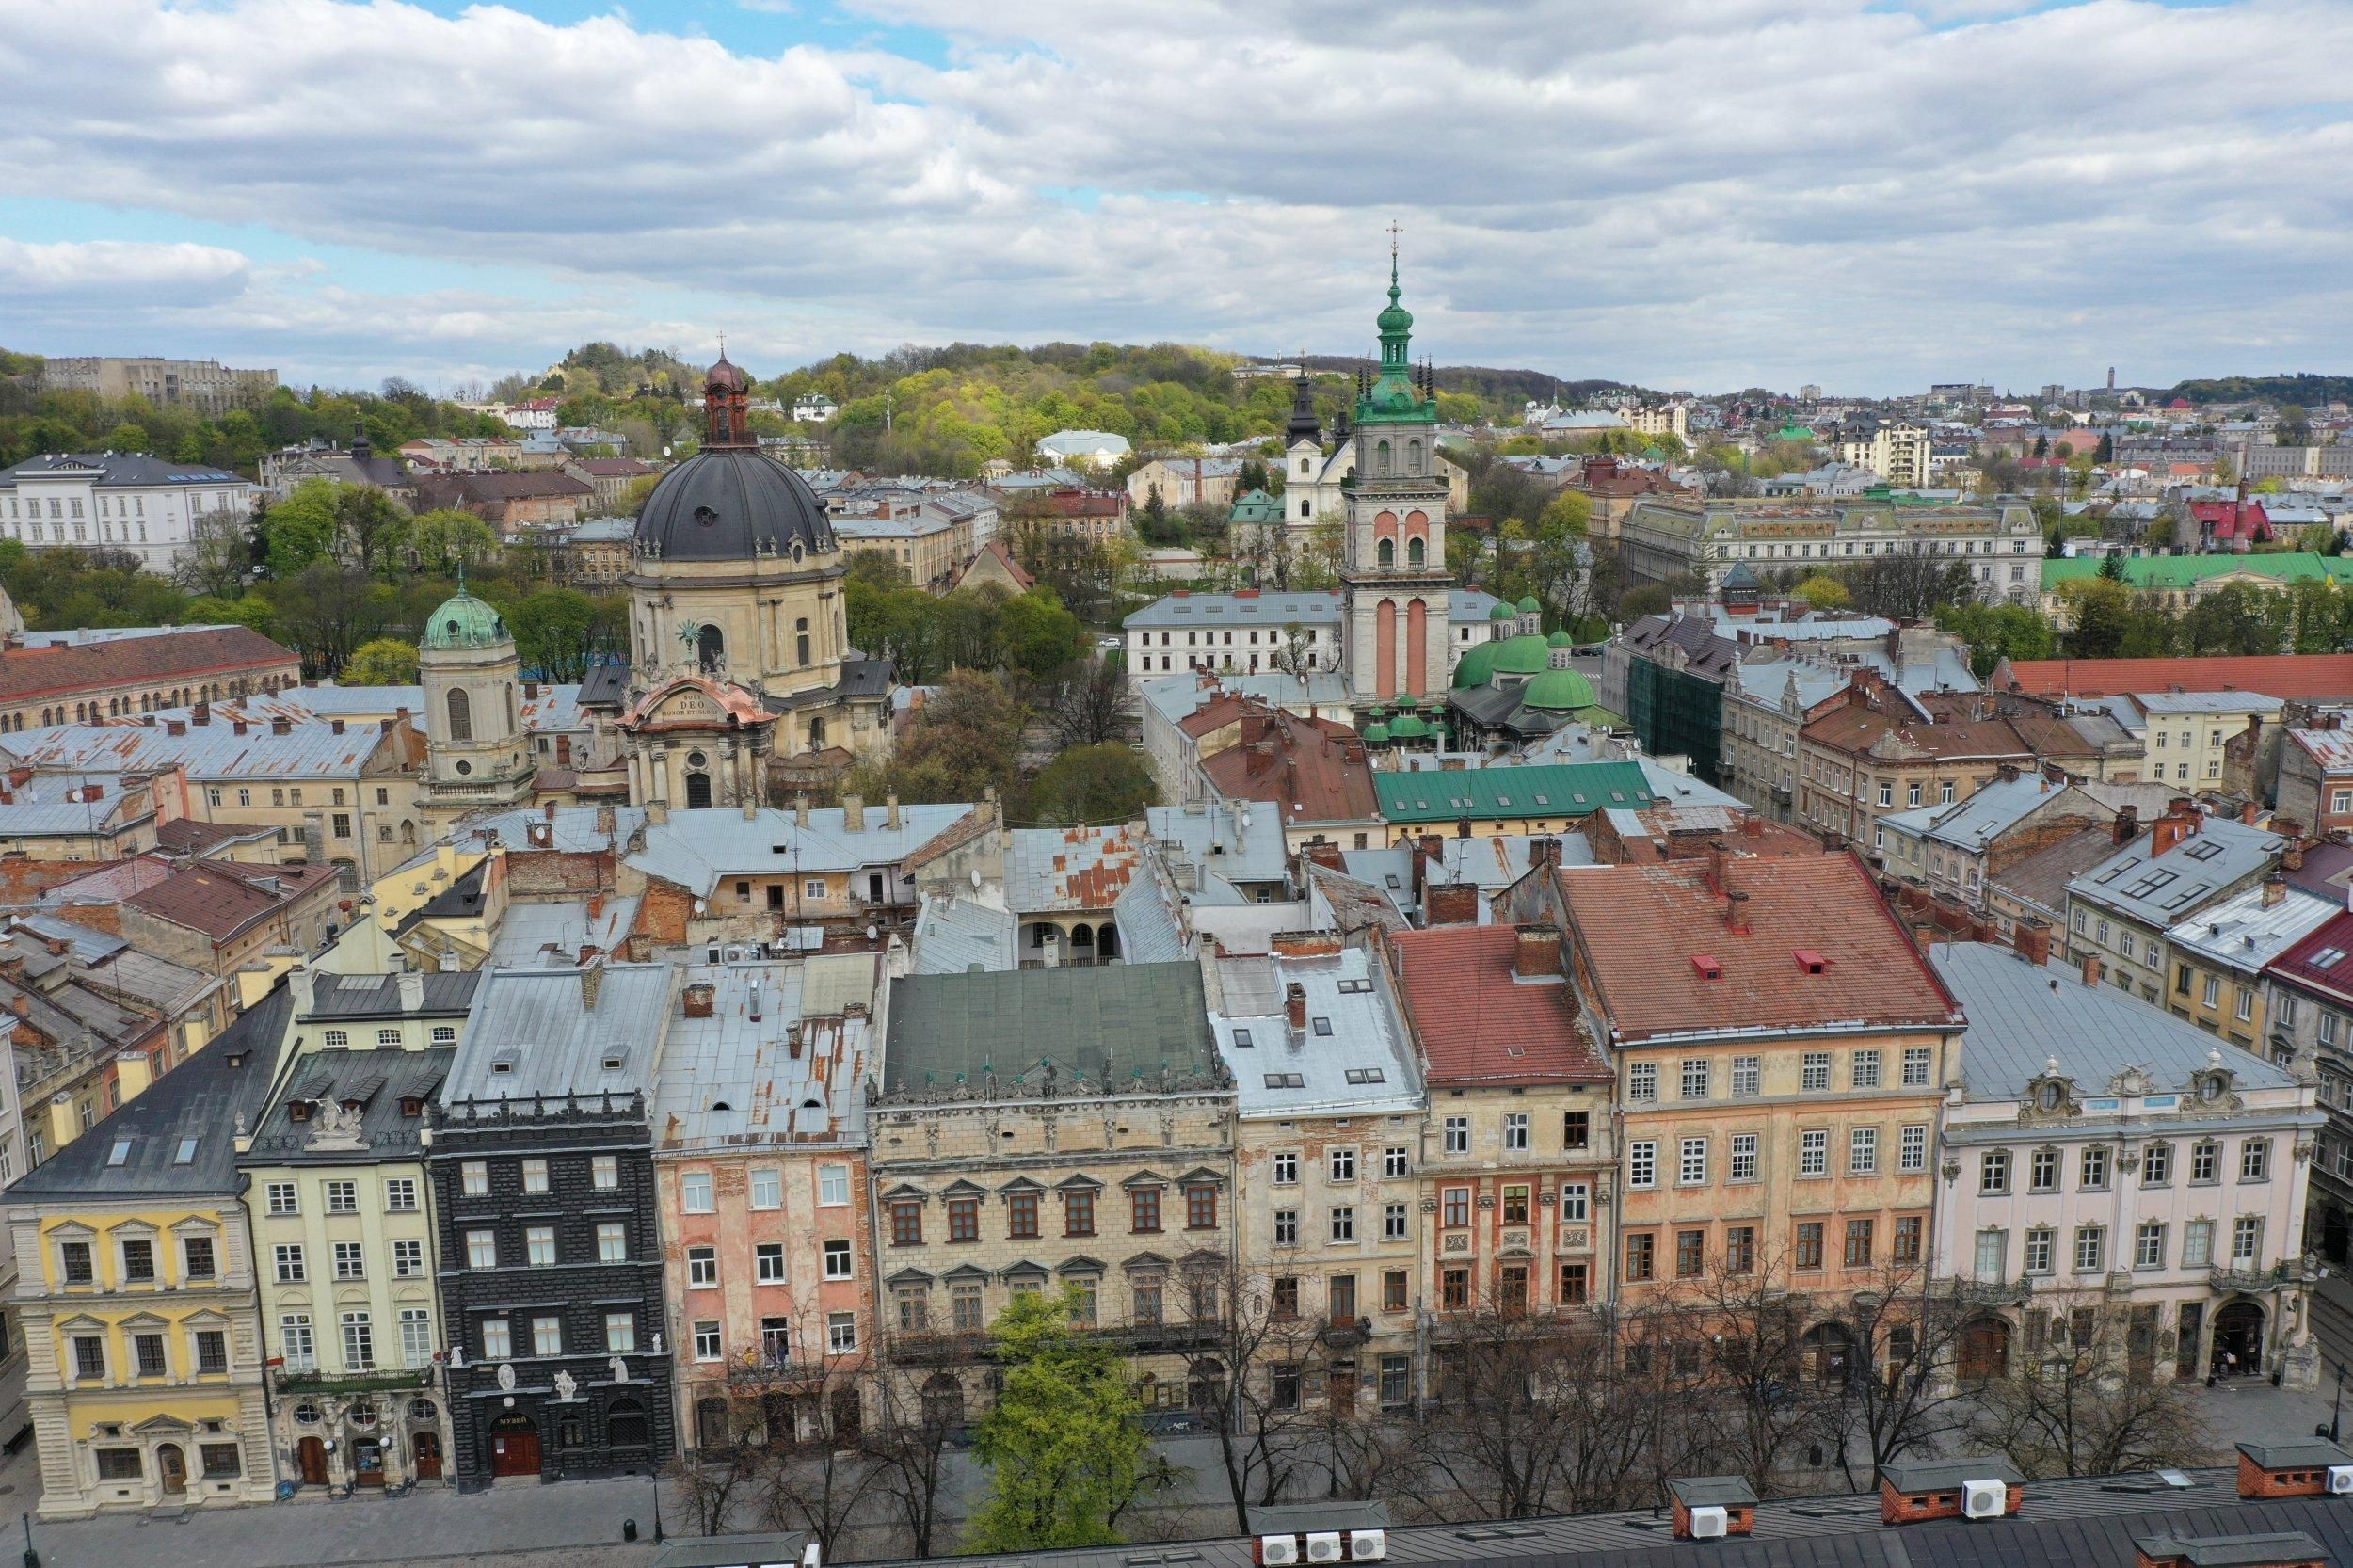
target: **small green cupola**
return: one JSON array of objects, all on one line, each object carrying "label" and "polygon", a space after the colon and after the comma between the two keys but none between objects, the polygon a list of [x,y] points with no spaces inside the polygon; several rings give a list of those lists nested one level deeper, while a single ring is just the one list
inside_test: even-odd
[{"label": "small green cupola", "polygon": [[1387,296],[1389,303],[1376,317],[1382,350],[1378,373],[1357,401],[1355,419],[1357,424],[1435,424],[1436,402],[1431,388],[1417,381],[1409,359],[1410,337],[1414,317],[1401,303],[1396,240],[1393,226],[1391,276]]},{"label": "small green cupola", "polygon": [[461,584],[459,591],[432,612],[426,621],[419,647],[426,650],[487,648],[513,640],[504,619],[493,607],[465,590]]}]

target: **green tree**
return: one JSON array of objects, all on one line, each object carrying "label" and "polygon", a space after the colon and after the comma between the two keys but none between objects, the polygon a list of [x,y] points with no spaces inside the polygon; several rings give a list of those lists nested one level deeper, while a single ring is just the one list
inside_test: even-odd
[{"label": "green tree", "polygon": [[106,449],[114,452],[137,454],[150,452],[152,439],[141,424],[127,422],[115,427],[105,438]]},{"label": "green tree", "polygon": [[593,648],[593,637],[597,619],[595,603],[587,594],[569,588],[540,589],[520,600],[504,612],[522,666],[552,681],[569,681],[583,679]]},{"label": "green tree", "polygon": [[1021,734],[1030,714],[994,674],[958,669],[949,671],[920,708],[916,710],[888,761],[855,770],[844,789],[873,801],[894,792],[909,804],[979,801],[986,789],[996,789],[1000,798],[1011,798],[1017,776]]},{"label": "green tree", "polygon": [[1817,572],[1798,583],[1795,592],[1817,610],[1837,610],[1847,608],[1851,602],[1851,596],[1843,583],[1834,577]]},{"label": "green tree", "polygon": [[1082,655],[1086,634],[1077,616],[1064,607],[1048,588],[1041,586],[1006,601],[1000,612],[1003,660],[1008,667],[1033,681],[1043,681]]},{"label": "green tree", "polygon": [[398,638],[384,637],[372,640],[355,648],[341,674],[342,684],[360,686],[413,685],[419,679],[419,654],[417,645]]},{"label": "green tree", "polygon": [[1073,747],[1061,753],[1030,781],[1028,815],[1037,824],[1053,825],[1121,824],[1139,818],[1146,807],[1159,803],[1159,791],[1148,765],[1132,747],[1114,742]]},{"label": "green tree", "polygon": [[990,1491],[968,1523],[963,1544],[968,1553],[1014,1552],[1117,1544],[1119,1517],[1155,1478],[1148,1437],[1129,1372],[1106,1343],[1073,1329],[1076,1288],[1060,1296],[1016,1295],[990,1328],[1004,1389],[975,1431],[974,1454],[991,1472]]},{"label": "green tree", "polygon": [[424,573],[439,577],[454,577],[461,566],[477,570],[498,556],[499,539],[492,526],[475,514],[457,509],[435,509],[416,516],[410,520],[408,544]]},{"label": "green tree", "polygon": [[2058,637],[2047,617],[2024,605],[1988,605],[1975,601],[1941,608],[1934,618],[1939,631],[1962,638],[1969,646],[1972,669],[1981,680],[1989,676],[2001,658],[2016,661],[2041,660],[2056,656]]},{"label": "green tree", "polygon": [[2069,608],[2071,625],[2064,641],[2065,654],[2072,658],[2107,658],[2119,656],[2132,627],[2133,610],[2130,593],[2122,584],[2104,578],[2065,582],[2058,590]]},{"label": "green tree", "polygon": [[270,573],[281,580],[289,579],[332,552],[336,545],[339,523],[337,502],[341,486],[330,480],[316,478],[299,481],[286,499],[269,507],[262,517],[261,529]]},{"label": "green tree", "polygon": [[2226,584],[2202,598],[2190,608],[2182,625],[2189,653],[2196,655],[2248,655],[2275,654],[2282,651],[2291,630],[2293,602],[2286,595],[2245,583]]},{"label": "green tree", "polygon": [[2121,552],[2112,552],[2103,555],[2096,574],[2104,580],[2121,583],[2124,581],[2126,575],[2123,565],[2123,558]]}]

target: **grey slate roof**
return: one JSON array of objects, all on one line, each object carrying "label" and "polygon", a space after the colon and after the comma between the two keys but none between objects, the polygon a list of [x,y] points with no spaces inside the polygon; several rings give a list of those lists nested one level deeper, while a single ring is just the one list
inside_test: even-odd
[{"label": "grey slate roof", "polygon": [[[1933,947],[1930,961],[1969,1018],[1962,1059],[1972,1100],[2024,1097],[2051,1057],[2089,1094],[2099,1093],[2114,1074],[2129,1064],[2147,1069],[2161,1092],[2188,1088],[2193,1073],[2206,1066],[2218,1040],[2184,1020],[2104,984],[2087,985],[2073,966],[2036,966],[2004,945],[1957,942]],[[2244,1086],[2290,1089],[2294,1076],[2254,1053],[2232,1049],[2225,1060]]]},{"label": "grey slate roof", "polygon": [[2151,854],[2156,835],[2150,832],[2066,885],[2069,896],[2161,929],[2180,921],[2236,884],[2258,873],[2278,857],[2287,843],[2281,836],[2225,818],[2207,817],[2197,831],[2156,856]]},{"label": "grey slate roof", "polygon": [[2038,771],[2010,779],[1994,779],[1965,799],[1947,805],[1926,806],[1881,816],[1878,824],[1915,837],[1951,845],[1972,855],[2069,787],[2047,778]]},{"label": "grey slate roof", "polygon": [[863,1141],[870,1038],[867,1016],[848,1016],[848,1004],[872,1010],[877,962],[871,952],[815,955],[804,961],[693,965],[684,971],[686,984],[712,986],[713,1006],[709,1017],[680,1016],[672,1021],[650,1103],[657,1143],[706,1146],[815,1139]]},{"label": "grey slate roof", "polygon": [[1017,968],[1016,921],[1013,912],[959,896],[926,894],[914,928],[910,955],[913,972],[926,974],[960,974],[976,967],[987,970],[1003,970]]},{"label": "grey slate roof", "polygon": [[[596,1004],[586,1006],[584,971],[576,968],[485,970],[477,1000],[442,1094],[442,1101],[607,1094],[625,1096],[648,1089],[655,1078],[672,1008],[675,970],[670,964],[599,964]],[[602,1064],[617,1056],[621,1064],[609,1070]]]},{"label": "grey slate roof", "polygon": [[1096,1092],[1108,1080],[1126,1087],[1142,1075],[1146,1085],[1157,1085],[1163,1066],[1179,1075],[1216,1076],[1221,1067],[1206,1016],[1201,973],[1190,962],[1040,968],[971,974],[909,976],[893,982],[883,1074],[887,1095],[920,1095],[928,1085],[943,1091],[959,1080],[979,1087],[991,1072],[1001,1088],[1022,1074],[1033,1084],[1049,1061],[1066,1092],[1080,1077]]},{"label": "grey slate roof", "polygon": [[411,1015],[401,1004],[398,975],[391,974],[344,974],[320,971],[314,974],[315,992],[309,1009],[298,1014],[300,1019],[463,1016],[471,1007],[481,975],[475,971],[428,971],[420,976],[423,982],[423,1005]]},{"label": "grey slate roof", "polygon": [[2084,830],[2045,847],[1989,879],[1989,885],[2041,909],[2057,924],[2064,911],[2067,886],[2075,875],[2106,860],[2115,850],[2112,834],[2107,827],[2088,826]]},{"label": "grey slate roof", "polygon": [[1281,881],[1286,875],[1287,861],[1280,808],[1272,802],[1230,803],[1222,800],[1146,808],[1146,829],[1174,856],[1198,862],[1232,881]]},{"label": "grey slate roof", "polygon": [[[238,1181],[233,1139],[238,1122],[252,1126],[270,1089],[275,1050],[292,1008],[288,991],[282,984],[248,1010],[223,1033],[87,1132],[61,1148],[8,1188],[8,1200],[96,1198],[140,1192],[232,1193]],[[181,1159],[184,1143],[193,1140],[186,1160]]]},{"label": "grey slate roof", "polygon": [[[903,806],[900,827],[889,828],[881,803],[867,806],[862,829],[850,831],[841,808],[811,810],[808,828],[797,826],[794,812],[764,808],[748,820],[739,808],[676,810],[665,823],[647,824],[643,848],[628,856],[630,867],[707,897],[723,877],[732,875],[789,875],[803,872],[850,872],[902,863],[916,850],[969,815],[972,808],[963,804]],[[559,811],[557,838],[564,839],[564,813]]]},{"label": "grey slate roof", "polygon": [[[1210,1025],[1237,1087],[1238,1110],[1246,1116],[1369,1114],[1418,1106],[1421,1080],[1395,999],[1364,949],[1349,948],[1328,957],[1227,957],[1215,962],[1210,971]],[[1288,986],[1300,984],[1305,996],[1308,1027],[1294,1038],[1286,1013]]]},{"label": "grey slate roof", "polygon": [[[295,1064],[281,1091],[265,1108],[254,1127],[254,1144],[242,1164],[353,1163],[416,1156],[425,1117],[402,1113],[405,1099],[430,1103],[439,1092],[456,1055],[455,1046],[416,1050],[332,1048],[314,1051]],[[360,1101],[360,1133],[369,1147],[360,1150],[311,1149],[314,1125],[293,1120],[289,1108],[292,1101]]]}]

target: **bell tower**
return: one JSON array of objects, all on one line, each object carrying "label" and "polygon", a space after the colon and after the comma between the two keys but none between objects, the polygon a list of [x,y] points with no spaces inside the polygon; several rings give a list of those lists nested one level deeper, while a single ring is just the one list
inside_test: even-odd
[{"label": "bell tower", "polygon": [[1381,347],[1378,370],[1361,373],[1353,425],[1353,471],[1348,481],[1342,563],[1344,664],[1353,696],[1365,702],[1444,693],[1449,667],[1449,575],[1446,563],[1446,480],[1438,460],[1435,390],[1427,367],[1417,372],[1408,358],[1413,315],[1401,306],[1394,224],[1388,304],[1377,317]]}]

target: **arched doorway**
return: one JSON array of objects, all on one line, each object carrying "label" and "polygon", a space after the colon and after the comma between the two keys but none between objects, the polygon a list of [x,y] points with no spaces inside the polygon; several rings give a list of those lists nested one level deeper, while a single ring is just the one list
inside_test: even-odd
[{"label": "arched doorway", "polygon": [[2217,1376],[2233,1377],[2258,1376],[2263,1372],[2265,1316],[2263,1306],[2251,1301],[2237,1300],[2221,1308],[2214,1317],[2212,1369]]},{"label": "arched doorway", "polygon": [[413,1473],[418,1480],[440,1480],[442,1474],[442,1453],[438,1432],[427,1431],[415,1432],[412,1441]]},{"label": "arched doorway", "polygon": [[1084,923],[1074,925],[1069,935],[1071,960],[1074,964],[1091,964],[1095,958],[1095,944],[1093,928]]},{"label": "arched doorway", "polygon": [[697,630],[695,640],[698,667],[705,674],[717,674],[725,664],[724,634],[716,625],[706,623]]},{"label": "arched doorway", "polygon": [[650,1430],[645,1405],[635,1398],[624,1396],[614,1400],[606,1410],[606,1432],[608,1446],[615,1449],[643,1449],[650,1447]]},{"label": "arched doorway", "polygon": [[296,1446],[296,1461],[303,1485],[326,1485],[328,1480],[328,1458],[324,1440],[317,1436],[310,1435],[299,1439]]},{"label": "arched doorway", "polygon": [[1806,1332],[1801,1342],[1805,1367],[1809,1376],[1825,1384],[1842,1384],[1853,1377],[1855,1368],[1853,1336],[1841,1322],[1826,1321]]},{"label": "arched doorway", "polygon": [[1990,1316],[1976,1320],[1965,1326],[1960,1337],[1957,1355],[1957,1376],[1964,1382],[1986,1381],[2005,1376],[2009,1373],[2011,1337],[2010,1324],[2003,1318]]},{"label": "arched doorway", "polygon": [[354,1438],[352,1445],[353,1483],[358,1486],[382,1487],[385,1483],[384,1455],[381,1439],[372,1434]]},{"label": "arched doorway", "polygon": [[187,1473],[184,1454],[176,1443],[164,1443],[156,1448],[157,1468],[166,1496],[184,1495],[187,1488]]},{"label": "arched doorway", "polygon": [[925,1426],[936,1429],[952,1428],[963,1424],[965,1406],[964,1392],[959,1379],[951,1373],[941,1372],[933,1375],[924,1384],[921,1393],[922,1418]]},{"label": "arched doorway", "polygon": [[528,1415],[510,1413],[499,1416],[490,1427],[492,1472],[496,1478],[538,1476],[541,1470],[541,1440],[536,1425]]}]

